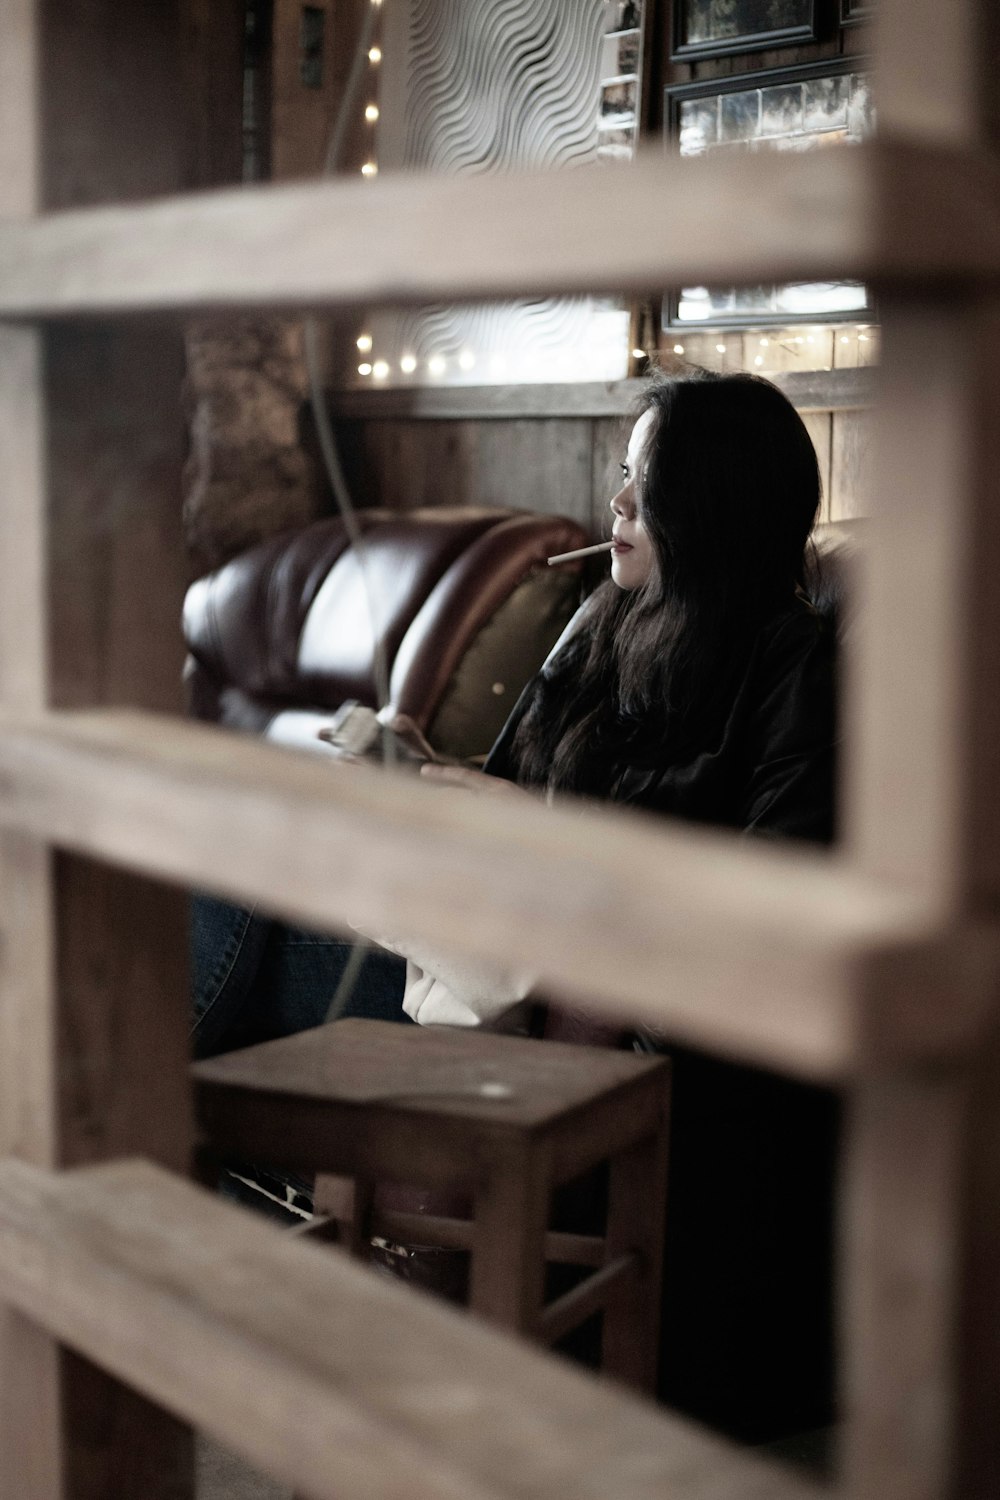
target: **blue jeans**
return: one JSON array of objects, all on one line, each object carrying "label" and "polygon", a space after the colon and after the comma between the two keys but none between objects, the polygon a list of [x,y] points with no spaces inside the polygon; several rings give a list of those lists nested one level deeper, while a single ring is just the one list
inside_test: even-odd
[{"label": "blue jeans", "polygon": [[[206,895],[195,895],[191,904],[191,948],[193,1003],[193,1040],[195,1055],[205,1057],[304,1030],[326,1022],[344,969],[355,945],[341,938],[296,928]],[[405,960],[378,948],[368,951],[340,1015],[400,1021],[410,1020],[401,1009],[405,979]]]}]

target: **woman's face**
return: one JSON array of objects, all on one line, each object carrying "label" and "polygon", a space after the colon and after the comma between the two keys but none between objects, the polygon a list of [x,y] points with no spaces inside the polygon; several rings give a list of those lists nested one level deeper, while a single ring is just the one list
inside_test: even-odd
[{"label": "woman's face", "polygon": [[617,586],[626,590],[633,590],[642,586],[652,574],[655,564],[655,557],[651,541],[637,512],[636,486],[642,479],[646,448],[655,424],[655,412],[650,409],[643,413],[632,430],[625,459],[621,466],[625,483],[609,504],[615,517],[612,534],[615,544],[612,554],[611,577]]}]

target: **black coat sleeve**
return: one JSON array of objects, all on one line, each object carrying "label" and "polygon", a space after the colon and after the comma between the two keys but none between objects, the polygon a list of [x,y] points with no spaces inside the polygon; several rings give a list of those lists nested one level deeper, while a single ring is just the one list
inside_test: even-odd
[{"label": "black coat sleeve", "polygon": [[748,772],[737,823],[748,833],[829,842],[834,836],[834,819],[837,737],[834,645],[831,630],[813,614],[805,611],[785,617],[760,654],[752,686],[752,708],[745,728]]}]

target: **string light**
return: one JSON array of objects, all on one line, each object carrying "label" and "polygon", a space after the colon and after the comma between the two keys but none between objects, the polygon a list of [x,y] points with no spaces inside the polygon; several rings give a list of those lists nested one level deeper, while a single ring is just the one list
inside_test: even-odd
[{"label": "string light", "polygon": [[681,344],[675,344],[673,347],[674,354],[679,355],[683,355],[685,352],[685,347]]},{"label": "string light", "polygon": [[[386,359],[378,359],[373,362],[366,360],[357,366],[358,374],[363,377],[371,377],[378,381],[385,381],[390,373],[390,367]],[[360,173],[366,179],[374,179],[378,173],[378,163],[373,153],[360,165]],[[366,355],[371,353],[373,346],[373,338],[371,332],[361,332],[356,339],[356,345],[359,352]],[[364,119],[373,125],[380,117],[379,105],[371,98],[364,108]],[[379,44],[374,44],[368,48],[368,61],[374,67],[381,62],[383,53]],[[379,10],[382,4],[382,0],[371,0],[373,10]],[[406,362],[402,361],[402,368],[406,370]]]},{"label": "string light", "polygon": [[429,358],[427,367],[430,374],[434,376],[440,376],[445,372],[447,363],[444,357],[440,355],[436,355]]},{"label": "string light", "polygon": [[760,337],[759,344],[761,348],[769,347],[770,342],[769,338],[765,337]]},{"label": "string light", "polygon": [[763,366],[764,362],[764,357],[759,354],[755,356],[754,361],[755,366],[759,367]]},{"label": "string light", "polygon": [[723,355],[726,351],[726,345],[723,343],[717,343],[715,347],[717,352]]},{"label": "string light", "polygon": [[644,359],[646,356],[646,350],[637,347],[632,350],[633,357],[637,360]]},{"label": "string light", "polygon": [[476,359],[475,354],[469,350],[464,350],[460,355],[458,361],[459,367],[464,371],[468,371],[475,367]]},{"label": "string light", "polygon": [[405,374],[411,374],[417,369],[417,359],[411,354],[406,354],[401,357],[400,362],[400,369]]}]

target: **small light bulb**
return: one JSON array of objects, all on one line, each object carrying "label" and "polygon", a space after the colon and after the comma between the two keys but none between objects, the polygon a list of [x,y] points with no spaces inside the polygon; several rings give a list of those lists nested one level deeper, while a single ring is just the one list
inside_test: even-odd
[{"label": "small light bulb", "polygon": [[375,66],[382,61],[382,50],[378,45],[370,47],[368,54],[369,61]]},{"label": "small light bulb", "polygon": [[476,360],[475,354],[469,350],[464,350],[459,356],[458,363],[460,368],[465,371],[469,371],[475,366]]},{"label": "small light bulb", "polygon": [[723,343],[717,343],[715,347],[718,353],[723,354],[726,352],[726,345]]},{"label": "small light bulb", "polygon": [[840,342],[843,346],[849,344],[849,337],[845,335],[840,337]]},{"label": "small light bulb", "polygon": [[758,354],[754,359],[755,366],[760,367],[764,364],[764,358],[762,355]]},{"label": "small light bulb", "polygon": [[362,333],[356,340],[357,347],[360,352],[366,353],[371,351],[373,343],[372,336],[366,333]]},{"label": "small light bulb", "polygon": [[431,375],[438,376],[442,375],[445,371],[446,367],[446,361],[444,357],[440,355],[434,355],[428,361],[428,370]]},{"label": "small light bulb", "polygon": [[637,347],[632,349],[632,354],[635,359],[642,359],[646,357],[646,350]]},{"label": "small light bulb", "polygon": [[673,352],[678,355],[683,355],[685,351],[684,345],[680,344],[675,344],[673,347]]},{"label": "small light bulb", "polygon": [[361,174],[367,178],[371,178],[378,174],[378,165],[373,161],[368,161],[361,166]]},{"label": "small light bulb", "polygon": [[759,341],[759,345],[763,348],[769,346],[770,340],[766,337],[762,337]]},{"label": "small light bulb", "polygon": [[410,374],[416,370],[417,366],[417,360],[412,354],[406,354],[400,358],[400,368],[403,373]]},{"label": "small light bulb", "polygon": [[377,105],[373,103],[369,103],[366,107],[364,113],[365,119],[371,122],[377,121],[379,117],[379,109]]},{"label": "small light bulb", "polygon": [[358,373],[363,376],[369,376],[372,372],[372,365],[368,362],[364,362],[358,365]]},{"label": "small light bulb", "polygon": [[815,342],[813,334],[806,337],[806,342],[811,344]]},{"label": "small light bulb", "polygon": [[791,341],[798,345],[802,345],[804,341],[802,336],[797,336]]},{"label": "small light bulb", "polygon": [[858,342],[865,342],[869,341],[869,336],[863,333],[858,335]]},{"label": "small light bulb", "polygon": [[372,377],[377,380],[382,380],[386,379],[390,372],[389,364],[384,360],[377,360],[372,367]]}]

